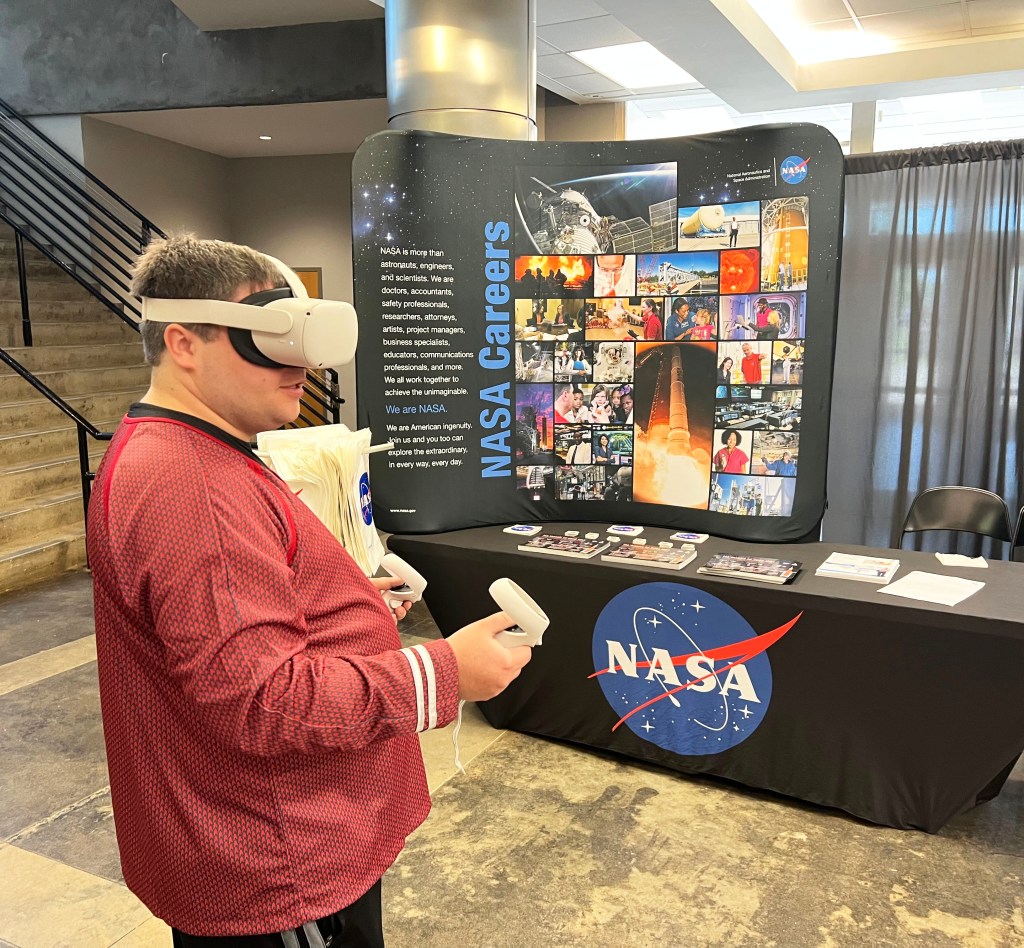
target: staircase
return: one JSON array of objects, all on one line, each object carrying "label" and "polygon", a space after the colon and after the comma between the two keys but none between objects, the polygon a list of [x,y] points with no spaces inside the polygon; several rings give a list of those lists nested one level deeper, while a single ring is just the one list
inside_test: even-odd
[{"label": "staircase", "polygon": [[[148,387],[149,369],[144,363],[138,334],[114,315],[111,310],[34,248],[26,247],[25,254],[34,346],[22,347],[21,311],[13,231],[0,221],[0,346],[101,430],[112,432],[132,401],[138,400]],[[75,423],[7,366],[0,362],[0,595],[85,564],[83,493]],[[107,443],[89,439],[91,470],[95,470]]]}]

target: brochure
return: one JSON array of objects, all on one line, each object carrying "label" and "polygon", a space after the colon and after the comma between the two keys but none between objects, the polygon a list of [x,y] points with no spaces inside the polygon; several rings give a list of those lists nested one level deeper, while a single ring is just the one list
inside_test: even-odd
[{"label": "brochure", "polygon": [[578,558],[591,558],[609,547],[610,543],[605,539],[592,540],[583,538],[549,534],[540,534],[518,545],[518,551],[531,552]]},{"label": "brochure", "polygon": [[602,561],[676,570],[680,570],[695,558],[696,551],[693,545],[684,545],[680,548],[670,549],[643,545],[623,544],[602,555]]},{"label": "brochure", "polygon": [[769,557],[749,556],[734,554],[714,554],[707,563],[697,568],[699,573],[722,576],[775,584],[784,584],[790,582],[800,571],[801,563]]},{"label": "brochure", "polygon": [[893,578],[900,566],[900,561],[895,559],[834,552],[816,569],[815,576],[849,579],[856,581],[875,583],[881,585],[886,584]]}]

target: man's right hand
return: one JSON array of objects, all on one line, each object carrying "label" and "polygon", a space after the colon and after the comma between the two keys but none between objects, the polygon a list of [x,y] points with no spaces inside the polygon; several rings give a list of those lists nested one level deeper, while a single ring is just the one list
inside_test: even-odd
[{"label": "man's right hand", "polygon": [[495,636],[500,632],[515,626],[515,622],[504,612],[499,612],[461,628],[446,639],[455,654],[459,670],[459,699],[474,701],[486,700],[499,694],[518,676],[521,670],[532,658],[532,648],[525,646],[507,648],[496,641]]}]

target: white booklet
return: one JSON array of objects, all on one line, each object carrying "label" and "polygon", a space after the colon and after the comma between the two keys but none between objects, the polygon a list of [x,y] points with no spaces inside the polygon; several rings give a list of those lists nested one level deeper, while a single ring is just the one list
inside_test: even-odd
[{"label": "white booklet", "polygon": [[896,573],[901,563],[898,559],[833,552],[816,570],[815,575],[820,576],[846,579],[883,585],[888,583]]}]

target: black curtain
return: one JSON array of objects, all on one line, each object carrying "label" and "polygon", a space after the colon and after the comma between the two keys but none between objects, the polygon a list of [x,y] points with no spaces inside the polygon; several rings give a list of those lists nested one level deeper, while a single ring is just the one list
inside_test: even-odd
[{"label": "black curtain", "polygon": [[[932,485],[963,485],[986,488],[1004,496],[1014,517],[1021,502],[1022,417],[1019,406],[1024,342],[1024,141],[866,155],[848,159],[839,311],[828,474],[829,507],[822,526],[824,540],[886,547],[893,541],[915,494]],[[961,552],[1006,556],[1002,544],[925,533],[923,549],[955,548]]]}]

